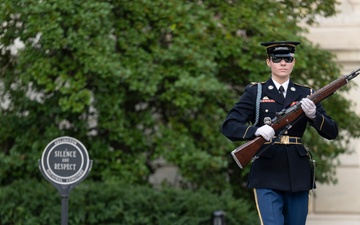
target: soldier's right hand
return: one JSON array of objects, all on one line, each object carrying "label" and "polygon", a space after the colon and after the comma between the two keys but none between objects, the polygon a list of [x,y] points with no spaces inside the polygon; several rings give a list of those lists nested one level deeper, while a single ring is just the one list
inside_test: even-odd
[{"label": "soldier's right hand", "polygon": [[260,127],[256,130],[255,135],[256,136],[262,136],[265,140],[269,141],[273,138],[275,137],[275,132],[273,128],[271,126],[267,125],[264,125]]}]

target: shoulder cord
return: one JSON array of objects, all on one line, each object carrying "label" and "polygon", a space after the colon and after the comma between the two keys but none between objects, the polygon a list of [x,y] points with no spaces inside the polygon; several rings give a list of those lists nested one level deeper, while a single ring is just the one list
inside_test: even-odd
[{"label": "shoulder cord", "polygon": [[256,119],[253,125],[256,126],[256,124],[257,124],[259,120],[260,102],[262,91],[262,87],[261,83],[258,83],[257,86],[257,91],[256,106]]}]

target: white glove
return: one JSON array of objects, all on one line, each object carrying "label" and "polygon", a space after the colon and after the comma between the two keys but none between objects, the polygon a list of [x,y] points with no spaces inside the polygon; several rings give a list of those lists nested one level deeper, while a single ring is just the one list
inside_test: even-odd
[{"label": "white glove", "polygon": [[275,136],[275,132],[273,128],[271,126],[267,125],[264,125],[260,127],[256,130],[255,135],[256,136],[262,136],[265,140],[269,141]]},{"label": "white glove", "polygon": [[316,106],[313,101],[307,98],[303,98],[300,102],[301,102],[301,107],[305,114],[308,118],[313,119],[316,117]]}]

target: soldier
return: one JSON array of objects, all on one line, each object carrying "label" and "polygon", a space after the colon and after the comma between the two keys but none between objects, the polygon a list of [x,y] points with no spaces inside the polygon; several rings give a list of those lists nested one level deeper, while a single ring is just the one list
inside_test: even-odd
[{"label": "soldier", "polygon": [[[316,104],[306,97],[314,92],[310,87],[293,83],[289,78],[295,64],[295,48],[301,42],[286,41],[261,43],[266,49],[267,55],[266,64],[271,70],[271,78],[263,83],[253,83],[248,86],[240,99],[229,112],[221,128],[223,134],[232,141],[250,140],[258,136],[263,137],[267,141],[259,150],[251,166],[247,187],[253,189],[261,224],[268,225],[305,225],[308,212],[309,191],[315,187],[314,171],[310,161],[309,153],[303,144],[302,139],[303,134],[308,124],[317,130],[318,134],[327,139],[335,139],[338,134],[337,124],[326,113],[320,103]],[[275,113],[300,101],[304,114],[297,119],[290,129],[286,129],[280,134],[271,127],[271,119],[275,117]]]}]

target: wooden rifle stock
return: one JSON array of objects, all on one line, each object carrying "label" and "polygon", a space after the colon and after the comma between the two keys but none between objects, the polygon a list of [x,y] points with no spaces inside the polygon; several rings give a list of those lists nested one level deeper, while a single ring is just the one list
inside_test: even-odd
[{"label": "wooden rifle stock", "polygon": [[[260,148],[266,141],[263,137],[260,136],[253,139],[238,147],[234,150],[231,153],[235,161],[241,169],[245,167],[253,159],[257,152]],[[360,68],[347,75],[345,75],[333,81],[307,97],[316,104],[334,93],[339,89],[344,86],[352,79],[356,77],[360,72]],[[276,117],[272,119],[271,127],[276,131],[286,126],[291,127],[291,123],[303,114],[300,101],[294,105],[286,109],[284,109],[280,112],[276,113]]]}]

